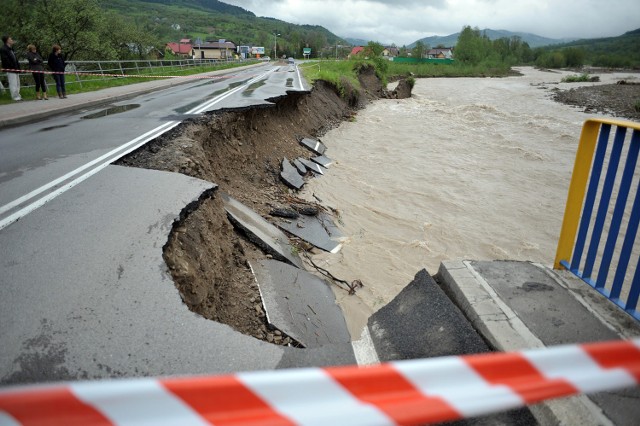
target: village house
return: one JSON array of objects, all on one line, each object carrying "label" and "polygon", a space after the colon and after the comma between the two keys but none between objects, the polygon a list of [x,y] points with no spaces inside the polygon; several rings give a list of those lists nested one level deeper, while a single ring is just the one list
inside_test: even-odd
[{"label": "village house", "polygon": [[348,56],[350,58],[351,58],[357,55],[363,51],[365,47],[361,46],[356,46],[352,48],[352,50]]},{"label": "village house", "polygon": [[391,46],[389,47],[385,47],[385,48],[382,53],[382,56],[386,58],[393,58],[399,56],[399,49],[396,47]]},{"label": "village house", "polygon": [[177,56],[187,57],[191,57],[193,45],[191,39],[182,39],[178,42],[171,42],[166,44],[166,50]]},{"label": "village house", "polygon": [[453,48],[437,48],[433,49],[429,49],[426,53],[426,57],[429,59],[452,59],[453,57]]},{"label": "village house", "polygon": [[233,58],[236,51],[236,46],[234,43],[223,40],[216,42],[208,41],[198,46],[193,46],[192,52],[194,59],[226,59]]}]

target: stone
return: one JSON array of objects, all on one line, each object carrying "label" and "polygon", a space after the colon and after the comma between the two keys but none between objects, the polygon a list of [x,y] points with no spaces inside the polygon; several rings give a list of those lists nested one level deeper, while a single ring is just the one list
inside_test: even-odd
[{"label": "stone", "polygon": [[297,169],[289,162],[287,158],[284,158],[282,162],[282,170],[280,176],[284,183],[291,188],[297,190],[301,189],[305,182],[300,175]]}]

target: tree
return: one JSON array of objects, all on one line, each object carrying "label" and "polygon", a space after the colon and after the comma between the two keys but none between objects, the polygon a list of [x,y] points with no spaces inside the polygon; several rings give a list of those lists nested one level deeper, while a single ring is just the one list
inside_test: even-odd
[{"label": "tree", "polygon": [[418,58],[419,59],[424,57],[426,49],[424,44],[422,41],[418,41],[412,50],[412,57]]},{"label": "tree", "polygon": [[367,57],[372,58],[381,56],[385,48],[381,43],[372,41],[369,41],[367,45],[363,48],[364,53]]},{"label": "tree", "polygon": [[469,26],[465,26],[459,35],[455,50],[456,60],[462,62],[462,63],[477,64],[481,61],[482,57],[480,42],[480,33],[478,29],[473,29]]},{"label": "tree", "polygon": [[570,47],[563,50],[562,52],[564,56],[566,65],[568,67],[583,67],[585,60],[585,52],[583,49],[572,47]]}]

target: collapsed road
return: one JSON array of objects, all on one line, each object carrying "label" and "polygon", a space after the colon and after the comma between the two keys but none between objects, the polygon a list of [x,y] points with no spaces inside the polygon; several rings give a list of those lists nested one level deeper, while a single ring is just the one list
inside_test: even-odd
[{"label": "collapsed road", "polygon": [[[280,365],[341,364],[355,362],[353,351],[342,330],[336,343],[299,350],[291,338],[268,324],[249,264],[267,256],[232,229],[217,194],[220,188],[243,201],[253,198],[252,182],[268,181],[270,156],[282,156],[274,139],[291,146],[297,157],[304,154],[295,137],[297,131],[309,136],[341,120],[348,109],[332,90],[321,90],[320,103],[331,100],[321,116],[312,116],[309,105],[302,113],[294,114],[308,90],[305,82],[296,80],[291,88],[285,82],[299,73],[295,67],[268,66],[213,83],[199,81],[88,111],[71,113],[27,126],[2,129],[2,228],[0,232],[0,383],[9,384],[92,378],[211,373],[274,368]],[[182,120],[174,128],[115,166],[106,156],[126,142],[178,118]],[[208,123],[203,130],[227,139],[211,164],[198,163],[197,155],[184,156],[215,141],[203,139],[204,145],[187,140],[200,124]],[[192,289],[213,277],[199,312],[190,312],[180,286],[188,274],[194,274]],[[160,171],[122,166],[146,153],[166,154],[176,147]],[[225,112],[193,115],[195,99],[201,100],[199,109],[215,108],[211,101],[217,99]],[[202,254],[210,255],[213,276],[189,262],[203,259]],[[73,181],[97,163],[76,172],[99,158],[103,168],[80,181]],[[251,326],[232,323],[245,308],[251,309]],[[196,166],[216,167],[209,179],[192,171]],[[247,284],[234,301],[224,293],[234,291],[233,283]],[[182,240],[196,235],[199,246],[182,245]],[[121,108],[112,116],[110,108],[138,103],[139,108]],[[262,75],[260,85],[249,83],[253,77]],[[210,230],[190,226],[193,220],[200,226],[212,225]],[[274,195],[287,187],[280,187],[273,185]],[[42,206],[33,207],[45,196]]]},{"label": "collapsed road", "polygon": [[[469,346],[467,338],[442,342],[409,330],[434,322],[423,307],[434,297],[418,297],[412,292],[399,296],[397,304],[411,303],[410,310],[402,309],[406,317],[419,318],[419,325],[396,314],[393,306],[373,317],[361,336],[350,336],[327,280],[306,271],[300,253],[321,248],[332,253],[340,249],[339,234],[333,221],[340,213],[299,199],[281,177],[283,159],[290,158],[303,179],[323,178],[314,168],[330,174],[330,147],[318,152],[318,137],[343,120],[351,118],[358,103],[366,100],[353,95],[346,103],[329,84],[319,81],[312,91],[293,91],[258,102],[258,107],[243,106],[185,118],[179,124],[30,212],[0,229],[1,270],[0,279],[0,385],[101,378],[206,374],[291,367],[373,363],[379,360],[375,347],[385,361],[412,356],[414,348],[434,348],[452,355],[487,349],[483,345]],[[382,91],[372,72],[362,80],[369,94]],[[461,314],[446,323],[454,335],[465,325]],[[458,309],[445,300],[431,316]],[[356,280],[336,291],[352,292],[363,284]],[[432,281],[421,279],[419,291],[436,290]],[[526,410],[513,413],[527,424],[533,422]],[[136,108],[120,112],[120,118],[141,109]],[[256,93],[266,85],[246,89]],[[425,350],[418,356],[434,356]],[[316,141],[310,151],[308,141]]]}]

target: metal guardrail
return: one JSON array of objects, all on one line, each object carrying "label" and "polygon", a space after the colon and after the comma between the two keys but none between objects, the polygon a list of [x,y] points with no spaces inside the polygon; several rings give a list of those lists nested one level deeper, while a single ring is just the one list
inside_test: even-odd
[{"label": "metal guardrail", "polygon": [[[68,61],[66,71],[68,73],[66,85],[78,84],[82,87],[83,82],[113,80],[126,76],[158,74],[167,75],[189,68],[238,62],[242,60],[198,59],[179,59],[175,60],[132,60],[110,61]],[[34,87],[34,82],[30,72],[20,73],[21,90]],[[47,86],[55,85],[51,76],[46,75]],[[27,62],[23,61],[21,65],[21,69],[28,70]],[[0,76],[4,77],[5,73],[0,72]]]},{"label": "metal guardrail", "polygon": [[[634,317],[639,320],[638,301],[640,293],[640,242],[635,241],[640,221],[640,173],[637,169],[640,146],[640,123],[603,119],[590,119],[585,122],[582,129],[554,265],[555,269],[566,268]],[[629,198],[633,198],[633,203],[629,205]]]}]

